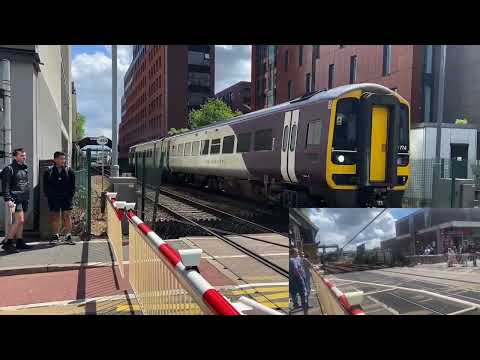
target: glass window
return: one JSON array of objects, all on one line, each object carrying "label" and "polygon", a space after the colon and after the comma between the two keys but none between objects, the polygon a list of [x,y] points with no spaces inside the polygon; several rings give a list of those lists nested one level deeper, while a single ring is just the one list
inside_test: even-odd
[{"label": "glass window", "polygon": [[313,53],[314,59],[318,59],[320,56],[320,52],[319,54],[320,48],[320,46],[318,45],[314,45],[313,48]]},{"label": "glass window", "polygon": [[306,75],[306,93],[309,93],[311,90],[311,75],[312,74],[308,73]]},{"label": "glass window", "polygon": [[242,133],[244,134],[239,134],[237,142],[237,151],[235,152],[240,153],[249,152],[251,147],[251,133]]},{"label": "glass window", "polygon": [[288,83],[287,94],[288,92],[288,99],[291,99],[292,97],[292,80],[289,80]]},{"label": "glass window", "polygon": [[287,72],[288,70],[289,53],[289,52],[287,49],[285,52],[284,67],[284,71]]},{"label": "glass window", "polygon": [[334,132],[333,139],[333,150],[346,150],[357,151],[357,113],[358,99],[343,99],[338,102],[336,111]]},{"label": "glass window", "polygon": [[283,151],[286,151],[287,149],[288,140],[289,132],[289,127],[288,125],[284,127],[283,136],[283,140],[282,147]]},{"label": "glass window", "polygon": [[425,84],[424,87],[424,122],[430,122],[431,120],[431,87],[429,84]]},{"label": "glass window", "polygon": [[272,130],[270,129],[266,129],[266,130],[255,131],[254,146],[254,151],[261,151],[268,150],[268,151],[272,150]]},{"label": "glass window", "polygon": [[319,145],[320,143],[321,127],[322,124],[320,120],[318,120],[309,123],[307,129],[307,146],[310,145]]},{"label": "glass window", "polygon": [[296,141],[297,129],[297,125],[293,125],[292,128],[290,136],[290,151],[293,151],[295,148]]},{"label": "glass window", "polygon": [[191,145],[192,145],[190,141],[189,143],[187,143],[185,144],[185,148],[184,155],[186,156],[190,156],[191,154]]},{"label": "glass window", "polygon": [[391,54],[392,48],[391,50],[391,45],[384,45],[383,48],[383,76],[386,76],[390,74],[391,72]]},{"label": "glass window", "polygon": [[333,88],[334,80],[334,64],[330,64],[329,66],[328,79],[328,87],[329,89]]},{"label": "glass window", "polygon": [[425,53],[424,60],[425,58],[424,65],[424,72],[428,74],[430,74],[432,73],[433,61],[433,45],[426,45],[425,48]]},{"label": "glass window", "polygon": [[233,153],[235,136],[233,135],[229,136],[227,136],[223,138],[222,154],[223,153]]},{"label": "glass window", "polygon": [[192,143],[192,154],[193,156],[198,155],[199,155],[200,142],[198,141],[196,141]]},{"label": "glass window", "polygon": [[402,104],[400,106],[400,119],[399,140],[400,152],[406,152],[407,149],[408,151],[409,141],[409,113],[408,108],[406,105]]},{"label": "glass window", "polygon": [[172,145],[171,148],[171,152],[172,156],[176,156],[176,152],[175,149],[176,149],[175,145]]},{"label": "glass window", "polygon": [[350,84],[352,84],[356,83],[357,79],[357,56],[355,55],[350,57]]},{"label": "glass window", "polygon": [[299,48],[299,66],[302,66],[303,64],[303,45],[300,45]]},{"label": "glass window", "polygon": [[203,155],[208,155],[209,151],[209,140],[202,140],[201,143],[201,147],[200,154]]},{"label": "glass window", "polygon": [[184,145],[185,144],[180,144],[178,147],[178,156],[182,156],[183,155]]},{"label": "glass window", "polygon": [[217,139],[212,139],[210,151],[210,154],[216,154],[220,153],[220,140],[219,138]]}]

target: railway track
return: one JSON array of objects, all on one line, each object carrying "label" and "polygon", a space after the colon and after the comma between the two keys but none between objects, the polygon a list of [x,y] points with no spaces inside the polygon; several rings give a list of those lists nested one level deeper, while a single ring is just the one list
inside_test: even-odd
[{"label": "railway track", "polygon": [[380,270],[388,267],[384,265],[379,265],[345,264],[323,264],[322,267],[326,274],[335,274],[359,271],[376,270]]},{"label": "railway track", "polygon": [[265,257],[227,237],[226,235],[235,235],[245,237],[255,241],[261,241],[283,247],[289,247],[284,245],[246,235],[229,232],[200,224],[199,221],[206,220],[221,219],[226,217],[235,221],[244,223],[254,228],[260,229],[264,232],[272,233],[284,236],[284,235],[264,226],[221,210],[176,193],[165,190],[159,190],[157,195],[154,190],[149,190],[146,195],[149,200],[155,203],[156,199],[157,206],[172,217],[201,230],[206,233],[217,238],[266,266],[282,276],[288,278],[288,270],[276,264]]}]

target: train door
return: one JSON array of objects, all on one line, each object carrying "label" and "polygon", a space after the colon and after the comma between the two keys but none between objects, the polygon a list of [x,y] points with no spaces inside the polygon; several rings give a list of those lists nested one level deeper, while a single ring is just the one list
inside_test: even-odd
[{"label": "train door", "polygon": [[389,109],[385,106],[373,106],[372,111],[371,145],[370,172],[370,182],[385,182],[386,178],[387,158],[387,144],[388,122]]},{"label": "train door", "polygon": [[294,183],[298,182],[295,172],[295,153],[297,141],[298,124],[299,114],[299,110],[293,110],[285,113],[283,131],[282,137],[281,158],[281,171],[282,177],[284,181]]}]

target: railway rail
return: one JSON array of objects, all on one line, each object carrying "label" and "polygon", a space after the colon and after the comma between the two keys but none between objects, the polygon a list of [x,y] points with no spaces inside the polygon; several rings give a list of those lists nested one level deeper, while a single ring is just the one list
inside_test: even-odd
[{"label": "railway rail", "polygon": [[248,238],[254,241],[260,241],[265,242],[282,247],[289,247],[282,244],[279,244],[262,239],[259,239],[252,236],[230,232],[203,225],[198,222],[203,219],[218,219],[227,217],[261,230],[265,232],[277,234],[285,237],[285,235],[267,227],[242,218],[235,215],[199,202],[192,199],[170,191],[157,189],[157,194],[152,190],[145,196],[151,201],[156,202],[157,206],[168,214],[184,223],[199,229],[210,235],[215,237],[254,259],[284,277],[288,279],[288,270],[271,261],[265,257],[229,238],[225,235],[235,235]]}]

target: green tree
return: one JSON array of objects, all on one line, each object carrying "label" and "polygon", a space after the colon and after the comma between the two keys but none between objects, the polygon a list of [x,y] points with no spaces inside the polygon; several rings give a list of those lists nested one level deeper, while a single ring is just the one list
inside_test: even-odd
[{"label": "green tree", "polygon": [[191,129],[186,128],[182,128],[178,129],[174,128],[172,128],[168,131],[168,135],[171,136],[183,133],[188,131]]},{"label": "green tree", "polygon": [[466,118],[462,119],[456,119],[455,124],[460,125],[467,125],[468,123],[468,119]]},{"label": "green tree", "polygon": [[85,116],[77,112],[77,114],[76,118],[73,123],[73,141],[78,141],[85,137],[85,128],[86,120]]},{"label": "green tree", "polygon": [[243,114],[239,111],[233,111],[226,103],[219,99],[208,99],[205,104],[201,105],[200,109],[196,110],[192,110],[189,115],[189,127],[193,129],[214,123],[221,120],[225,120]]}]

